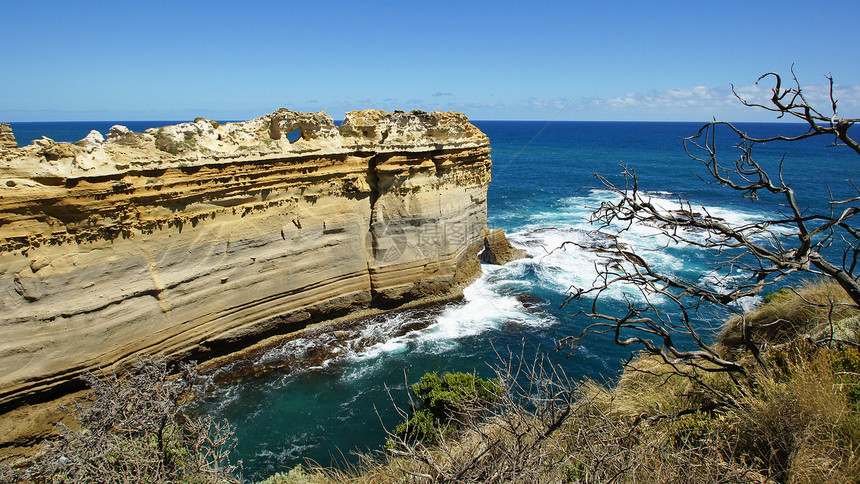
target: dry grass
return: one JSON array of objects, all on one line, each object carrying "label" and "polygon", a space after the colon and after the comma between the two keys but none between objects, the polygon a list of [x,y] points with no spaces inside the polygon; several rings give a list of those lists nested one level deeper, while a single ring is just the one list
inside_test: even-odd
[{"label": "dry grass", "polygon": [[615,387],[610,391],[592,384],[585,384],[593,398],[604,403],[611,398],[613,414],[622,415],[671,415],[713,405],[718,402],[731,402],[739,395],[736,381],[723,371],[713,373],[702,371],[688,365],[680,364],[671,365],[664,362],[660,357],[643,353],[627,364],[624,372]]},{"label": "dry grass", "polygon": [[[649,356],[635,358],[616,388],[606,389],[590,384],[587,391],[592,404],[582,410],[602,425],[577,430],[588,438],[578,442],[572,455],[581,462],[587,476],[609,477],[612,469],[623,470],[616,482],[716,482],[857,483],[860,479],[860,375],[860,355],[856,350],[812,349],[805,342],[773,351],[779,353],[780,369],[769,376],[753,369],[750,378],[735,383],[725,374],[703,374],[701,383],[669,374],[670,367]],[[708,412],[695,412],[710,402],[725,403]],[[609,459],[602,453],[583,449],[613,448]],[[729,400],[723,400],[725,388],[734,388]],[[703,385],[720,390],[718,395],[711,395]],[[627,439],[619,442],[618,435],[628,435]],[[577,427],[576,418],[570,425]]]},{"label": "dry grass", "polygon": [[[652,421],[640,418],[690,406],[685,399],[689,383],[680,378],[669,378],[665,384],[654,384],[655,375],[648,373],[629,373],[625,375],[625,385],[609,390],[590,382],[575,387],[555,373],[533,370],[529,373],[539,373],[544,382],[543,390],[513,386],[510,379],[502,378],[510,390],[525,390],[491,411],[491,417],[467,426],[458,434],[431,447],[411,446],[398,451],[364,457],[358,468],[344,470],[315,468],[310,471],[314,479],[305,482],[349,482],[353,483],[508,482],[526,483],[647,482],[684,483],[717,482],[762,482],[762,475],[751,468],[723,458],[721,446],[714,444],[719,436],[689,430],[690,425],[681,425],[682,431],[674,431],[678,419],[660,419]],[[559,394],[569,390],[571,398],[543,398],[534,396],[552,394]],[[646,358],[638,360],[641,368],[658,369]],[[504,372],[514,365],[505,365]]]},{"label": "dry grass", "polygon": [[860,311],[853,304],[846,292],[832,280],[805,281],[796,289],[784,289],[767,297],[766,302],[753,311],[733,318],[725,325],[719,338],[722,346],[729,349],[737,349],[743,346],[744,323],[750,332],[752,339],[774,345],[784,344],[797,338],[808,335],[815,341],[829,336],[832,330],[834,339],[853,341],[860,340]]},{"label": "dry grass", "polygon": [[729,427],[738,440],[739,447],[749,454],[754,455],[778,482],[805,482],[856,483],[860,477],[860,411],[849,390],[860,385],[860,373],[842,371],[845,367],[856,368],[860,360],[856,350],[809,349],[794,345],[782,351],[785,363],[776,376],[759,378],[754,391],[740,401],[740,406],[729,413]]}]

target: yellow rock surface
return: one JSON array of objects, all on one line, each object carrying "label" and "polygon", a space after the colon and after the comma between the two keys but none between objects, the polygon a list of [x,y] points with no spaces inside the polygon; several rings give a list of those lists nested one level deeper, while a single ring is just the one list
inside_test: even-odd
[{"label": "yellow rock surface", "polygon": [[488,138],[460,113],[387,112],[375,110],[348,113],[339,128],[325,112],[310,114],[281,110],[248,122],[219,124],[207,119],[135,133],[116,125],[104,141],[98,132],[73,145],[42,139],[32,145],[0,152],[0,387],[0,412],[69,391],[83,370],[121,366],[140,353],[204,359],[225,354],[272,335],[285,333],[357,310],[379,311],[409,302],[452,297],[481,273],[477,254],[484,244],[490,164]]}]

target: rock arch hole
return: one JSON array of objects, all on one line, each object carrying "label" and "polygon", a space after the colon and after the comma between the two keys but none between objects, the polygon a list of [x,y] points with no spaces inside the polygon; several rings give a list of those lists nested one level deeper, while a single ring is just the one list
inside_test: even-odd
[{"label": "rock arch hole", "polygon": [[297,141],[302,138],[301,134],[298,128],[293,131],[289,133],[286,134],[286,137],[290,143],[293,143]]}]

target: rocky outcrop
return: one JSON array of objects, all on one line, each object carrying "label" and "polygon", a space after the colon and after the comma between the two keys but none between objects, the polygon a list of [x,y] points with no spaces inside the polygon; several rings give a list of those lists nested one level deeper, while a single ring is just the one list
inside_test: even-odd
[{"label": "rocky outcrop", "polygon": [[412,302],[452,297],[481,273],[477,252],[484,246],[490,164],[488,139],[460,113],[387,112],[374,110],[348,113],[340,127],[324,112],[310,114],[281,110],[248,122],[222,124],[206,119],[136,133],[115,125],[105,137],[95,131],[74,145],[45,139],[0,154],[0,335],[0,411],[73,389],[72,383],[86,369],[116,367],[140,352],[201,359],[221,355],[269,336],[285,333],[358,310],[379,311]]},{"label": "rocky outcrop", "polygon": [[17,147],[17,143],[15,139],[14,134],[9,124],[5,123],[0,123],[0,151]]},{"label": "rocky outcrop", "polygon": [[522,249],[514,248],[508,240],[502,228],[486,232],[483,243],[483,250],[479,253],[479,257],[482,262],[498,265],[503,265],[515,260],[525,258],[527,255],[526,251]]}]

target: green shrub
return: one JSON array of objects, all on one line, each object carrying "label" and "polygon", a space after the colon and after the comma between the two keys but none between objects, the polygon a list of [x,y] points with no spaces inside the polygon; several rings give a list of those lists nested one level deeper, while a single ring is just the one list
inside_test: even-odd
[{"label": "green shrub", "polygon": [[[421,408],[414,412],[411,418],[395,427],[394,435],[398,438],[409,442],[418,441],[430,444],[438,441],[441,436],[446,435],[456,428],[456,422],[481,413],[482,409],[498,399],[502,389],[497,379],[485,380],[473,374],[460,372],[452,373],[445,372],[440,376],[436,371],[423,375],[418,383],[411,387],[413,394],[420,400]],[[396,446],[395,442],[388,440],[387,447]]]},{"label": "green shrub", "polygon": [[[438,442],[440,438],[450,432],[451,427],[446,426],[436,419],[430,411],[426,409],[422,409],[415,412],[411,418],[399,424],[395,429],[394,434],[408,441],[420,441],[429,444]],[[387,441],[386,447],[392,448],[397,446],[393,441]]]},{"label": "green shrub", "polygon": [[573,462],[562,467],[562,482],[567,483],[581,483],[587,476],[585,465],[580,462]]},{"label": "green shrub", "polygon": [[357,137],[361,135],[358,131],[348,128],[341,127],[339,129],[341,136],[346,137]]},{"label": "green shrub", "polygon": [[466,410],[467,405],[478,404],[494,401],[501,390],[498,380],[484,380],[472,374],[459,372],[453,373],[443,373],[441,377],[433,371],[424,375],[412,388],[413,393],[420,399],[425,408],[429,409],[437,419],[440,419],[453,416]]},{"label": "green shrub", "polygon": [[159,128],[156,133],[155,138],[155,144],[156,148],[162,151],[175,155],[179,154],[181,150],[181,144],[175,141],[170,137],[164,134],[164,128]]},{"label": "green shrub", "polygon": [[683,448],[684,446],[699,445],[708,441],[711,436],[717,433],[718,427],[718,420],[711,415],[698,412],[675,419],[672,421],[668,430],[668,435],[672,442],[676,447]]},{"label": "green shrub", "polygon": [[764,303],[770,303],[783,298],[790,296],[792,293],[790,289],[786,288],[782,288],[772,293],[768,294],[764,297]]}]

